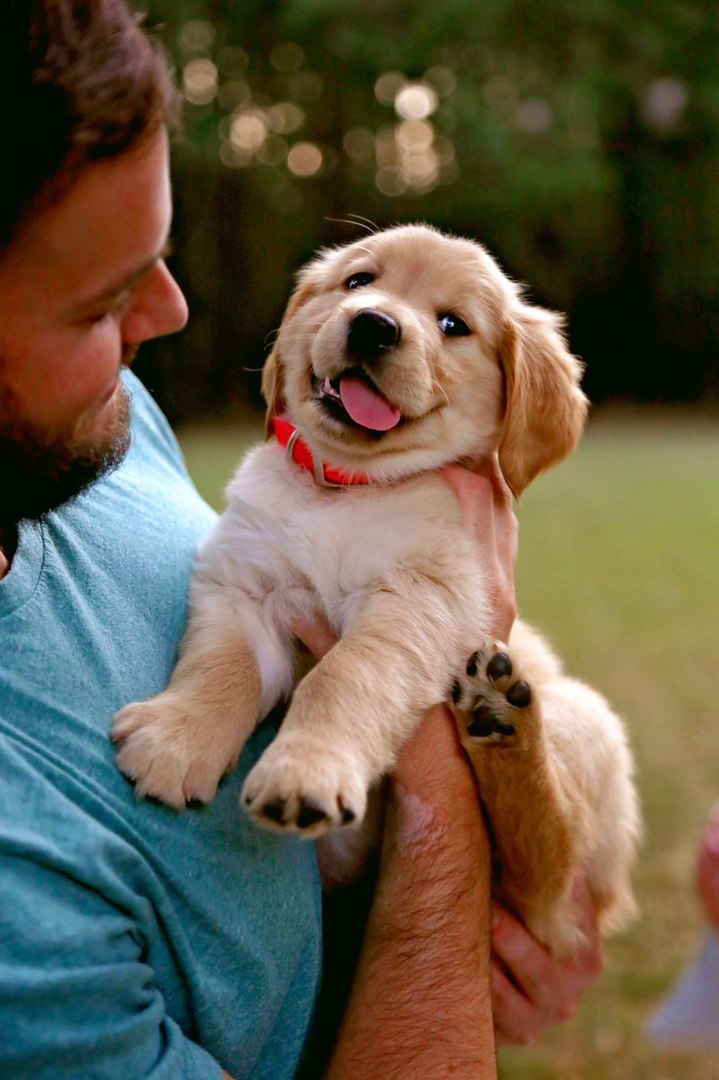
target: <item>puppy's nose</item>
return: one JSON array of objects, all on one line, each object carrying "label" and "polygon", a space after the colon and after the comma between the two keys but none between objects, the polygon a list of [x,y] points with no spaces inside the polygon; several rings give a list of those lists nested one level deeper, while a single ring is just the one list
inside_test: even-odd
[{"label": "puppy's nose", "polygon": [[401,336],[400,324],[391,316],[375,309],[363,309],[355,315],[349,325],[348,338],[348,351],[355,356],[367,359],[376,358],[399,343]]}]

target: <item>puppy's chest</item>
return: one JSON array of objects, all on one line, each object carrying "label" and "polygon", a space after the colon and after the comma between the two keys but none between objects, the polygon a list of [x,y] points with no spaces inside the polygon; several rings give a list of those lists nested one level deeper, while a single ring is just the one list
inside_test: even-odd
[{"label": "puppy's chest", "polygon": [[265,555],[266,570],[275,565],[279,577],[291,576],[296,587],[306,586],[316,591],[327,605],[395,578],[398,573],[432,571],[439,554],[452,549],[459,560],[464,539],[452,494],[439,480],[416,480],[380,487],[358,487],[335,490],[319,489],[310,476],[271,452],[272,447],[262,447],[251,456],[231,485],[230,496],[235,513],[244,514],[244,529],[256,532],[255,542]]}]

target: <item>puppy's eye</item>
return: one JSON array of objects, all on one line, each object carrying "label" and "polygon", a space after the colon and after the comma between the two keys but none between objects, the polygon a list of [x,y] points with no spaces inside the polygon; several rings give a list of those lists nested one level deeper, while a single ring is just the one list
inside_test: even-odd
[{"label": "puppy's eye", "polygon": [[350,290],[362,287],[371,284],[375,279],[375,275],[368,272],[357,272],[349,277],[345,282],[345,287]]},{"label": "puppy's eye", "polygon": [[440,329],[445,336],[469,336],[472,332],[465,322],[459,317],[451,313],[446,313],[439,316],[438,320]]}]

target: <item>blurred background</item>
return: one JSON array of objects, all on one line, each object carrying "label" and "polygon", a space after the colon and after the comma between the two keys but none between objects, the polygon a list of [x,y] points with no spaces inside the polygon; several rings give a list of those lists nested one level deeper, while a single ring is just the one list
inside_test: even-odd
[{"label": "blurred background", "polygon": [[528,285],[535,300],[567,313],[572,347],[587,362],[586,389],[594,401],[716,402],[719,398],[716,344],[719,321],[719,8],[712,2],[609,0],[442,0],[284,0],[151,0],[149,10],[175,63],[185,100],[184,135],[175,149],[177,270],[191,302],[192,324],[181,341],[158,347],[151,376],[172,419],[185,419],[230,403],[256,403],[258,383],[251,370],[262,364],[267,334],[278,324],[294,271],[322,244],[349,241],[362,230],[342,220],[357,215],[380,226],[419,219],[484,241],[508,273]]},{"label": "blurred background", "polygon": [[484,242],[509,274],[527,284],[530,299],[566,313],[571,347],[586,363],[585,388],[595,405],[586,437],[569,462],[530,489],[520,503],[519,603],[523,614],[547,632],[573,672],[597,685],[628,720],[646,818],[646,837],[636,877],[642,919],[609,947],[608,970],[572,1022],[544,1037],[539,1046],[502,1054],[502,1076],[575,1080],[626,1078],[717,1080],[717,1057],[661,1051],[645,1036],[646,1021],[701,939],[704,924],[693,887],[693,862],[700,829],[719,792],[719,722],[715,691],[719,636],[716,611],[719,594],[719,376],[716,359],[719,301],[719,8],[715,3],[623,0],[395,0],[150,0],[149,17],[171,56],[184,99],[184,129],[174,151],[176,209],[174,269],[189,298],[192,322],[181,336],[144,349],[136,367],[178,428],[191,472],[208,500],[221,508],[223,487],[247,444],[262,434],[258,375],[299,266],[320,246],[354,240],[372,226],[422,220]]}]

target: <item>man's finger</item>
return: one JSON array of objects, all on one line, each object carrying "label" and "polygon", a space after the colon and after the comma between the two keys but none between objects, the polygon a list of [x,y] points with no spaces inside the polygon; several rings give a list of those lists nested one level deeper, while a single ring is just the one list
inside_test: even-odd
[{"label": "man's finger", "polygon": [[533,1042],[539,1035],[544,1025],[538,1010],[518,989],[494,959],[490,969],[496,1046],[526,1044]]},{"label": "man's finger", "polygon": [[582,988],[592,982],[603,971],[604,961],[604,952],[596,904],[585,877],[580,874],[574,882],[572,894],[578,926],[584,937],[584,941],[568,965],[568,970],[575,980],[582,983]]},{"label": "man's finger", "polygon": [[324,616],[318,616],[312,617],[297,617],[291,623],[290,627],[292,634],[301,641],[318,661],[337,643],[337,638]]},{"label": "man's finger", "polygon": [[558,977],[562,984],[560,991],[564,989],[561,973],[557,971],[556,963],[547,950],[537,942],[522,924],[505,909],[496,904],[495,911],[496,922],[492,936],[492,950],[496,957],[500,960],[515,982],[525,993],[531,1002],[543,1011],[551,1004],[547,1000],[547,988],[556,984]]},{"label": "man's finger", "polygon": [[442,470],[443,478],[453,491],[459,502],[465,527],[480,542],[494,542],[494,489],[490,479],[478,475],[458,466],[448,466]]}]

